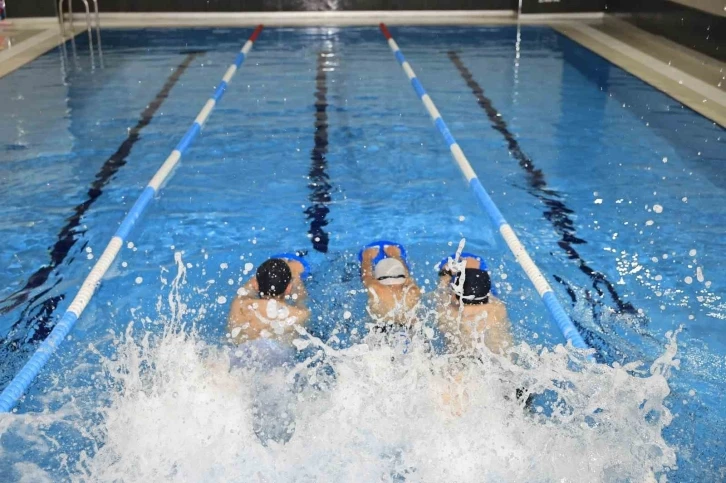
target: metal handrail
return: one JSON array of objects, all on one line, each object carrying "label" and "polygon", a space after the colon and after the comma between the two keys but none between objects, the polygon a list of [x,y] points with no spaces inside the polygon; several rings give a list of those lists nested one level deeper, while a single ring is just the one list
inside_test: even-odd
[{"label": "metal handrail", "polygon": [[[88,34],[92,68],[95,66],[94,59],[94,46],[92,30],[94,22],[91,19],[91,12],[88,0],[82,0],[85,8],[86,29]],[[93,0],[97,46],[100,64],[103,68],[103,58],[101,44],[100,20],[98,0]],[[62,36],[66,38],[65,20],[65,16],[63,8],[64,0],[58,0],[58,6],[57,11],[60,30]],[[67,3],[67,15],[70,26],[71,34],[75,33],[74,29],[73,18],[72,0],[65,0]]]}]

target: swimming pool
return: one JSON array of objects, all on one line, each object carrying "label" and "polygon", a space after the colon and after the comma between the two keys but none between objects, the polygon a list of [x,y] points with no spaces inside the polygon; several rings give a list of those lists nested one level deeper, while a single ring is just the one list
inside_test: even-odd
[{"label": "swimming pool", "polygon": [[[199,340],[213,348],[222,337],[228,302],[249,267],[282,250],[306,250],[316,275],[310,287],[316,318],[309,331],[336,347],[347,347],[364,332],[364,310],[355,255],[360,245],[380,237],[405,241],[418,283],[432,289],[435,276],[433,266],[466,236],[468,250],[486,253],[520,341],[549,348],[562,342],[535,291],[468,192],[446,149],[377,30],[369,28],[267,29],[173,177],[140,224],[68,340],[39,377],[15,418],[5,418],[0,459],[3,471],[78,479],[99,477],[99,466],[112,467],[102,449],[112,447],[117,461],[133,449],[120,445],[114,422],[146,392],[119,378],[107,387],[113,361],[100,364],[99,355],[119,354],[123,374],[129,372],[132,351],[122,335],[133,320],[138,340],[145,330],[158,333],[186,306],[185,322],[196,321]],[[394,35],[488,190],[571,312],[601,362],[623,364],[642,359],[648,366],[664,352],[665,334],[685,325],[677,340],[681,368],[670,373],[667,406],[676,417],[661,433],[678,456],[677,468],[665,474],[675,481],[717,480],[723,476],[725,412],[718,403],[726,359],[725,308],[721,300],[724,214],[718,202],[725,190],[723,130],[554,31],[545,27],[419,28],[395,28]],[[4,222],[2,344],[0,384],[5,385],[62,312],[137,196],[190,123],[248,34],[247,29],[147,29],[104,33],[104,69],[91,67],[83,37],[77,38],[77,59],[70,44],[0,80],[0,98],[8,99],[9,113],[1,122]],[[395,436],[382,430],[384,445],[361,445],[392,464],[401,479],[412,470],[423,480],[436,479],[419,459],[412,469],[409,459],[422,435],[397,426]],[[311,450],[302,465],[300,449],[273,449],[279,477],[333,476],[330,465],[311,466],[310,461],[331,448],[313,445],[301,423],[297,443]],[[222,460],[200,464],[196,480],[241,474]],[[195,378],[162,354],[142,351],[141,367],[168,364],[171,376]],[[173,426],[156,442],[171,458],[181,457],[163,441],[195,439],[196,432]],[[537,467],[544,480],[567,474],[560,453],[544,451],[553,468]],[[586,466],[593,454],[608,460],[606,437],[573,459]],[[346,448],[382,429],[362,421],[366,433],[330,440]],[[193,359],[190,348],[172,337],[177,362]],[[150,411],[133,422],[158,429],[163,417]],[[306,417],[330,431],[332,414],[311,413]],[[179,460],[169,478],[195,479]],[[660,435],[662,420],[636,427]],[[429,414],[407,415],[421,431]],[[483,478],[496,479],[516,475],[497,468]],[[157,468],[150,462],[135,478],[148,479]],[[257,448],[246,456],[268,461],[265,449]],[[537,459],[536,447],[521,443],[523,453]],[[462,433],[463,443],[475,448],[472,432]],[[195,407],[201,402],[189,395],[179,403]],[[32,288],[27,298],[13,295],[27,284]],[[186,285],[171,283],[185,269]],[[219,397],[225,393],[210,391],[204,404]],[[390,383],[376,399],[383,406]],[[360,470],[370,461],[349,460]],[[228,425],[237,429],[248,422],[233,420]],[[123,385],[128,401],[113,391]],[[156,408],[182,418],[167,405]],[[517,430],[535,430],[518,420]],[[619,469],[604,472],[616,480]],[[292,473],[296,461],[305,470]]]}]

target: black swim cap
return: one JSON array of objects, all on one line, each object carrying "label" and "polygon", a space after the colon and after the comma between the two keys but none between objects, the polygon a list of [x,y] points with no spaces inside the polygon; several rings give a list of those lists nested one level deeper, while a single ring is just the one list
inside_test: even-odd
[{"label": "black swim cap", "polygon": [[484,304],[488,303],[488,299],[491,288],[491,281],[488,271],[471,268],[466,268],[463,286],[463,297],[456,296],[466,304]]},{"label": "black swim cap", "polygon": [[260,296],[265,297],[274,297],[284,294],[292,279],[292,273],[289,266],[284,260],[272,258],[266,261],[259,266],[256,272],[256,277],[259,289]]}]

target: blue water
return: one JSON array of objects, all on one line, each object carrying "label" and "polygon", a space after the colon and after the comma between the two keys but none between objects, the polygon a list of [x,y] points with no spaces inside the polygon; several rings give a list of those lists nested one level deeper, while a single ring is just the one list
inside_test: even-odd
[{"label": "blue water", "polygon": [[[433,289],[434,265],[465,237],[468,251],[485,253],[512,318],[516,340],[547,347],[563,342],[536,293],[468,190],[450,155],[377,29],[325,29],[266,29],[200,136],[124,248],[68,340],[19,406],[20,413],[59,409],[73,397],[81,406],[104,405],[110,396],[94,388],[99,356],[114,353],[114,336],[134,320],[152,327],[176,270],[173,253],[181,250],[188,269],[184,296],[190,306],[206,307],[200,330],[207,341],[222,339],[228,299],[233,296],[246,263],[257,264],[276,251],[307,250],[315,275],[310,287],[314,316],[310,331],[325,340],[338,330],[342,346],[349,345],[351,329],[363,330],[364,294],[360,294],[356,250],[371,239],[388,238],[405,242],[418,284]],[[676,417],[663,433],[678,454],[678,468],[666,473],[672,481],[718,481],[725,473],[726,410],[720,402],[726,373],[726,306],[722,300],[726,215],[720,205],[726,190],[724,130],[549,28],[396,28],[393,34],[489,192],[560,297],[602,363],[651,362],[663,352],[666,332],[685,326],[678,340],[679,369],[672,374],[667,405]],[[246,29],[105,31],[103,69],[91,65],[84,38],[77,38],[77,59],[69,43],[0,80],[4,116],[0,120],[2,235],[1,307],[52,259],[49,253],[75,209],[90,198],[89,187],[175,69],[193,50],[198,52],[128,154],[62,246],[62,259],[24,301],[0,315],[0,388],[4,386],[65,309],[131,204],[190,124],[250,31]],[[512,147],[493,125],[448,55],[456,51],[537,171],[537,183],[510,153]],[[315,146],[316,61],[321,51],[326,59],[327,166],[324,173],[312,171],[311,152]],[[326,253],[315,250],[309,233],[312,184],[322,181],[331,198],[321,219],[330,238]],[[55,450],[49,455],[25,455],[50,471],[66,468]],[[73,430],[48,428],[50,432],[73,442]],[[0,436],[7,448],[18,442]]]}]

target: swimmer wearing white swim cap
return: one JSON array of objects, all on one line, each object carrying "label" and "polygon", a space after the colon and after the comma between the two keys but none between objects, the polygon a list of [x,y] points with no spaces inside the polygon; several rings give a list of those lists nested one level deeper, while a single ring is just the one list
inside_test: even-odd
[{"label": "swimmer wearing white swim cap", "polygon": [[381,241],[365,246],[359,255],[361,263],[361,279],[368,292],[368,311],[375,320],[377,329],[384,332],[387,326],[395,325],[409,327],[415,318],[415,311],[421,298],[421,292],[415,281],[411,276],[405,257],[405,249],[397,243]]}]

